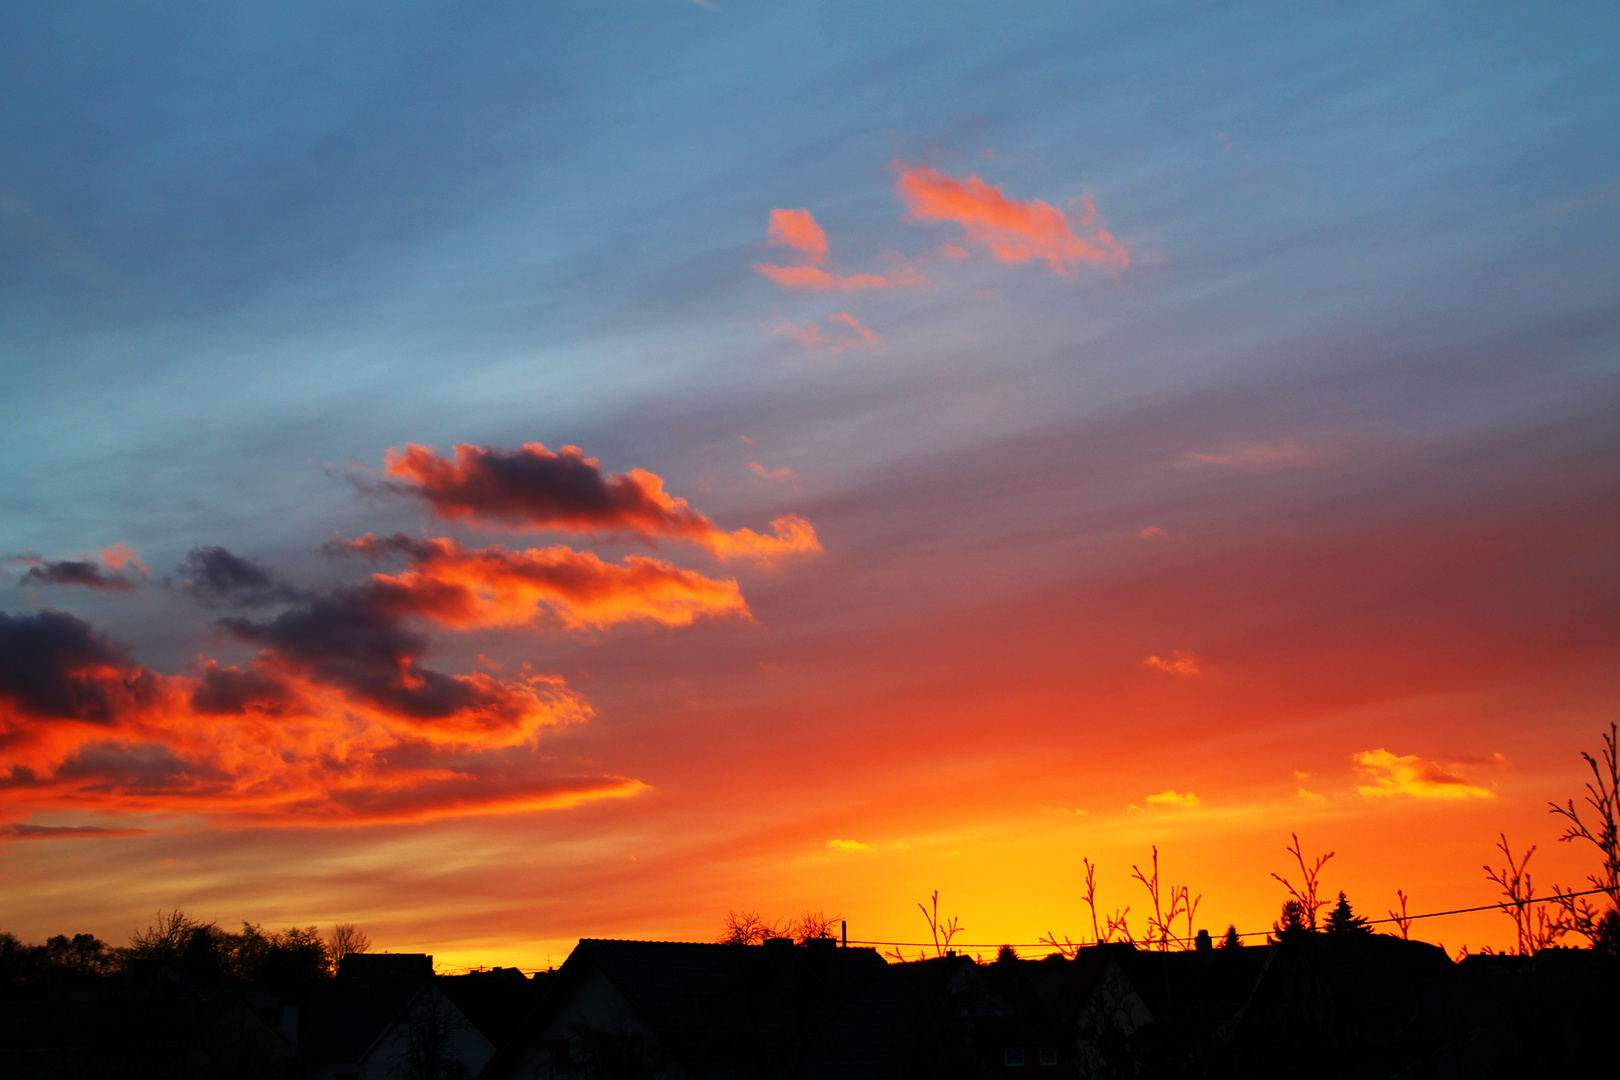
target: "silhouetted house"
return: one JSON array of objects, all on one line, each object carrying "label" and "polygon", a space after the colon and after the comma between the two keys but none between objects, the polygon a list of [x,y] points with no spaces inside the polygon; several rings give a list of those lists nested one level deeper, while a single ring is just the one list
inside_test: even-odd
[{"label": "silhouetted house", "polygon": [[831,939],[799,947],[786,940],[754,946],[583,939],[557,973],[540,1004],[487,1069],[484,1076],[553,1080],[631,1080],[635,1078],[717,1078],[792,1077],[888,1080],[900,1074],[904,1053],[897,1043],[902,1007],[887,965],[873,949],[837,947]]},{"label": "silhouetted house", "polygon": [[436,976],[434,981],[439,990],[452,1001],[474,1027],[498,1048],[510,1041],[522,1022],[538,1003],[555,972],[539,972],[527,978],[517,968],[497,967],[490,970],[452,976]]},{"label": "silhouetted house", "polygon": [[1154,1016],[1119,962],[1135,952],[1129,946],[1085,950],[1073,961],[1056,955],[1039,961],[1008,960],[980,966],[968,958],[952,956],[890,966],[890,978],[899,1001],[903,1002],[900,1045],[908,1051],[907,1075],[922,1077],[949,1076],[972,1077],[1106,1074],[1113,1062],[1127,1060],[1139,1032],[1152,1026]]},{"label": "silhouetted house", "polygon": [[1397,1076],[1613,1076],[1620,1060],[1620,959],[1585,950],[1551,948],[1530,957],[1474,954],[1449,967],[1444,976],[1426,987],[1418,1011],[1418,1023],[1429,1038],[1425,1053]]},{"label": "silhouetted house", "polygon": [[0,1005],[0,1076],[10,1080],[67,1080],[135,1076],[271,1080],[290,1074],[296,1050],[278,1028],[283,1009],[260,990],[172,996],[107,978],[94,985],[81,985],[71,994],[44,1000],[13,1000]]},{"label": "silhouetted house", "polygon": [[450,1075],[477,1076],[493,1054],[495,1046],[439,986],[432,973],[432,958],[421,954],[353,954],[342,959],[337,977],[312,988],[305,1002],[299,1052],[308,1075],[323,1080],[363,1080]]}]

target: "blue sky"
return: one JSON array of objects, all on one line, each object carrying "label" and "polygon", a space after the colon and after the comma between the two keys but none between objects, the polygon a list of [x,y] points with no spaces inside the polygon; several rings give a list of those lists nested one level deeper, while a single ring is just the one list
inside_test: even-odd
[{"label": "blue sky", "polygon": [[[1124,571],[1109,538],[1149,526],[1315,536],[1350,547],[1382,521],[1395,533],[1476,513],[1540,523],[1538,498],[1565,483],[1591,543],[1549,570],[1552,624],[1589,627],[1585,597],[1613,595],[1614,576],[1591,556],[1608,533],[1620,310],[1619,14],[1612,4],[775,4],[13,4],[0,21],[0,552],[59,558],[127,542],[152,566],[152,584],[132,594],[81,595],[7,582],[5,611],[63,607],[94,621],[161,672],[251,652],[160,581],[197,545],[224,544],[308,585],[357,574],[314,552],[332,534],[471,530],[425,522],[417,505],[359,497],[345,474],[402,445],[579,445],[615,474],[639,465],[730,529],[800,512],[817,526],[827,554],[811,568],[733,569],[755,606],[754,629],[545,642],[486,635],[445,654],[535,657],[587,685],[605,732],[654,730],[685,743],[711,737],[658,711],[675,678],[697,679],[722,712],[758,695],[729,665],[842,641],[899,665],[943,626],[960,629],[942,664],[1004,606]],[[897,161],[1065,208],[1087,195],[1132,257],[1122,272],[934,256],[961,228],[909,219],[896,194]],[[750,267],[783,256],[764,242],[774,208],[809,209],[845,271],[926,265],[930,286],[839,295],[782,291]],[[808,350],[780,329],[846,312],[883,339],[881,349]],[[1207,463],[1299,463],[1252,485],[1148,468],[1190,454]],[[1611,637],[1599,637],[1572,698],[1575,732],[1610,692]],[[803,677],[813,685],[883,683],[847,655]],[[1512,595],[1518,571],[1481,567],[1457,587]],[[581,754],[623,773],[608,733]],[[659,790],[696,791],[699,773],[671,767]],[[1243,648],[1290,634],[1281,615]],[[787,721],[773,754],[807,733]],[[644,550],[608,536],[604,553]],[[1313,573],[1301,593],[1336,588]]]}]

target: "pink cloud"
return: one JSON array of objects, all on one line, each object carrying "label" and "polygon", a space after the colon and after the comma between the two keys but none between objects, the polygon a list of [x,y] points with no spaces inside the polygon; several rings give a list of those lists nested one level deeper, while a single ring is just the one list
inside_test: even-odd
[{"label": "pink cloud", "polygon": [[1152,655],[1143,661],[1144,666],[1153,667],[1168,673],[1183,676],[1194,676],[1203,674],[1193,653],[1176,649],[1172,654],[1171,659],[1166,659],[1156,655]]},{"label": "pink cloud", "polygon": [[1066,274],[1079,262],[1128,267],[1130,254],[1103,225],[1091,196],[1084,196],[1074,219],[1042,200],[1013,200],[975,175],[963,182],[931,168],[896,162],[897,193],[913,220],[951,222],[964,226],[966,240],[985,247],[1004,262],[1025,262],[1043,258],[1056,274]]},{"label": "pink cloud", "polygon": [[828,317],[829,332],[824,334],[819,323],[812,322],[800,326],[782,318],[770,329],[772,333],[795,337],[807,350],[824,349],[835,353],[854,348],[877,347],[885,344],[882,337],[847,313],[841,312]]},{"label": "pink cloud", "polygon": [[827,241],[824,231],[807,210],[799,209],[772,209],[768,226],[768,243],[786,246],[804,253],[808,265],[817,265],[823,261],[827,252]]},{"label": "pink cloud", "polygon": [[929,280],[913,267],[903,267],[883,274],[869,273],[845,274],[832,272],[822,268],[828,248],[825,232],[807,210],[772,209],[768,224],[767,243],[785,246],[801,253],[803,257],[799,265],[753,264],[753,268],[785,289],[820,291],[850,291],[922,286]]},{"label": "pink cloud", "polygon": [[784,467],[773,470],[769,469],[757,462],[751,462],[747,465],[749,470],[766,480],[775,482],[780,481],[791,482],[796,480],[796,476],[790,468]]},{"label": "pink cloud", "polygon": [[834,274],[814,266],[783,266],[768,264],[754,264],[753,268],[771,279],[783,288],[818,291],[852,291],[922,286],[928,284],[928,278],[913,268],[907,267],[884,274],[863,273],[847,275]]}]

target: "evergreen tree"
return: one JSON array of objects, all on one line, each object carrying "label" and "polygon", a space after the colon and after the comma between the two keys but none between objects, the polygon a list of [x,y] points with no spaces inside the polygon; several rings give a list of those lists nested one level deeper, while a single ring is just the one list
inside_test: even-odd
[{"label": "evergreen tree", "polygon": [[1347,899],[1345,892],[1340,890],[1336,904],[1326,921],[1326,930],[1330,933],[1370,934],[1371,930],[1367,919],[1354,913]]},{"label": "evergreen tree", "polygon": [[1230,924],[1219,947],[1222,948],[1237,948],[1242,946],[1242,942],[1234,924]]},{"label": "evergreen tree", "polygon": [[1308,932],[1308,924],[1304,905],[1296,899],[1290,899],[1284,902],[1279,920],[1273,925],[1273,934],[1279,940],[1288,935]]}]

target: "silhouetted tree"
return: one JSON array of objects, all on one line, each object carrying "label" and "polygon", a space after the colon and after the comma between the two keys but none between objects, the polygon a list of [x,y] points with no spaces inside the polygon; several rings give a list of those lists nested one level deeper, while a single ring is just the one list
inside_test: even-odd
[{"label": "silhouetted tree", "polygon": [[1307,921],[1304,904],[1299,900],[1292,898],[1284,902],[1279,919],[1273,926],[1273,934],[1279,941],[1286,935],[1308,932],[1310,928]]},{"label": "silhouetted tree", "polygon": [[743,911],[731,911],[727,913],[725,927],[719,941],[724,944],[757,945],[768,939],[784,936],[774,924],[761,918],[757,912]]},{"label": "silhouetted tree", "polygon": [[[1597,848],[1602,860],[1599,873],[1587,877],[1591,887],[1604,890],[1608,903],[1607,912],[1584,897],[1557,900],[1560,910],[1558,923],[1562,928],[1585,936],[1596,947],[1612,953],[1620,952],[1620,725],[1611,722],[1609,733],[1603,736],[1602,766],[1588,753],[1581,754],[1593,774],[1593,781],[1587,784],[1585,802],[1596,816],[1588,823],[1571,798],[1562,806],[1550,802],[1551,812],[1566,819],[1570,824],[1559,838],[1560,842],[1587,841]],[[1565,890],[1554,884],[1554,895],[1581,890]]]},{"label": "silhouetted tree", "polygon": [[1408,914],[1408,903],[1410,898],[1405,894],[1403,890],[1397,889],[1397,895],[1400,906],[1399,915],[1392,909],[1388,911],[1389,916],[1395,923],[1403,940],[1409,940],[1409,935],[1412,919]]},{"label": "silhouetted tree", "polygon": [[1504,855],[1507,865],[1499,870],[1486,864],[1484,868],[1489,879],[1500,886],[1505,902],[1499,906],[1515,923],[1517,953],[1522,956],[1529,956],[1554,943],[1566,932],[1557,919],[1549,917],[1546,908],[1535,903],[1535,892],[1531,875],[1527,870],[1528,864],[1536,849],[1533,844],[1516,862],[1504,833],[1500,835],[1498,848]]},{"label": "silhouetted tree", "polygon": [[1229,924],[1219,948],[1237,948],[1242,947],[1242,942],[1238,932],[1235,927],[1235,924]]},{"label": "silhouetted tree", "polygon": [[1325,928],[1330,933],[1370,935],[1372,932],[1367,919],[1354,913],[1344,891],[1340,890],[1337,902],[1327,918]]},{"label": "silhouetted tree", "polygon": [[836,931],[842,919],[842,914],[827,915],[819,911],[806,911],[787,925],[785,935],[790,937],[800,944],[813,940],[834,938],[838,936]]},{"label": "silhouetted tree", "polygon": [[430,987],[419,994],[406,1011],[402,1021],[404,1046],[393,1062],[406,1080],[464,1080],[470,1075],[468,1069],[455,1053],[454,1042],[456,1034],[465,1027],[451,1007]]},{"label": "silhouetted tree", "polygon": [[1298,887],[1274,871],[1271,876],[1286,887],[1294,901],[1298,903],[1306,928],[1315,931],[1318,925],[1317,914],[1326,901],[1319,898],[1319,871],[1336,853],[1330,851],[1327,855],[1316,858],[1311,865],[1307,866],[1297,834],[1292,835],[1293,845],[1285,849],[1296,858],[1302,877],[1302,884]]},{"label": "silhouetted tree", "polygon": [[301,928],[294,927],[277,933],[265,933],[260,926],[244,922],[241,934],[225,936],[224,944],[227,957],[227,974],[235,981],[283,990],[293,990],[329,975],[332,967],[326,945],[315,927]]},{"label": "silhouetted tree", "polygon": [[[917,906],[928,924],[932,939],[935,957],[943,956],[949,951],[952,940],[963,928],[958,917],[952,916],[948,918],[939,915],[939,894],[937,889],[932,892],[930,904],[919,902]],[[906,962],[906,958],[898,946],[883,954],[897,962]],[[918,959],[927,959],[927,953],[920,953]]]},{"label": "silhouetted tree", "polygon": [[81,933],[69,938],[65,935],[56,935],[47,940],[45,948],[48,963],[65,974],[80,977],[98,977],[112,974],[119,968],[122,959],[119,952],[91,934]]},{"label": "silhouetted tree", "polygon": [[1014,947],[1009,944],[1003,944],[998,948],[996,956],[996,962],[1009,962],[1018,960],[1018,955]]},{"label": "silhouetted tree", "polygon": [[[1134,864],[1132,877],[1141,883],[1148,892],[1153,909],[1147,917],[1148,922],[1146,943],[1157,947],[1159,951],[1168,951],[1172,943],[1184,949],[1192,947],[1192,921],[1201,896],[1191,898],[1189,886],[1170,886],[1161,890],[1157,848],[1155,844],[1152,848],[1152,872],[1150,877]],[[1179,938],[1174,931],[1174,922],[1178,915],[1186,917],[1187,934]]]},{"label": "silhouetted tree", "polygon": [[943,955],[949,950],[952,940],[962,929],[959,918],[952,916],[947,919],[939,915],[939,894],[937,888],[931,895],[931,908],[921,903],[917,904],[929,926],[936,955]]},{"label": "silhouetted tree", "polygon": [[340,923],[333,927],[326,941],[327,952],[333,972],[346,955],[367,953],[370,949],[371,943],[369,937],[352,923]]}]

